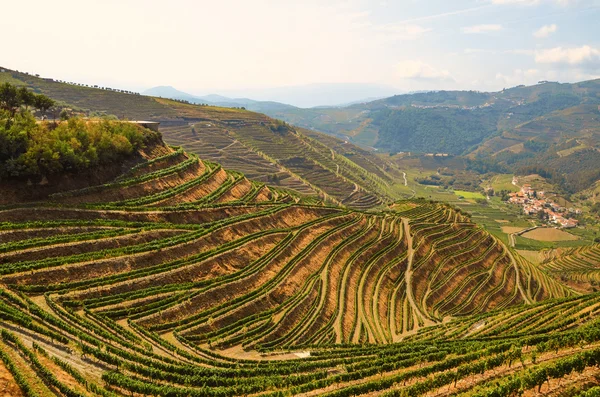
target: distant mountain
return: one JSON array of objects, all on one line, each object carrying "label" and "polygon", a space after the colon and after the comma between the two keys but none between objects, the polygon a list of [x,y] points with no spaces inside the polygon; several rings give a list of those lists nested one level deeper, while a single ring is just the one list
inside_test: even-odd
[{"label": "distant mountain", "polygon": [[[362,99],[348,102],[337,105],[337,107],[346,107],[354,105],[363,104],[371,102],[378,100],[383,99],[383,97],[370,97]],[[325,107],[327,106],[322,106]]]},{"label": "distant mountain", "polygon": [[368,101],[368,98],[380,98],[387,97],[399,93],[396,88],[374,84],[350,83],[333,83],[331,84],[313,84],[293,86],[287,86],[256,90],[237,91],[231,95],[224,93],[223,94],[231,96],[245,96],[264,101],[273,101],[290,104],[296,107],[303,108],[309,108],[326,106],[331,107],[335,107],[344,106],[351,103],[359,103]]},{"label": "distant mountain", "polygon": [[311,84],[309,85],[279,87],[256,90],[230,91],[220,92],[225,95],[215,94],[200,96],[181,91],[169,86],[162,86],[154,87],[143,92],[144,95],[157,96],[166,98],[187,100],[194,103],[204,103],[222,106],[233,107],[242,106],[252,110],[266,113],[288,109],[304,108],[343,107],[370,102],[399,93],[395,88],[371,84]]},{"label": "distant mountain", "polygon": [[269,112],[293,109],[296,107],[287,104],[269,101],[258,101],[246,98],[231,98],[224,96],[215,94],[211,94],[203,96],[197,96],[176,89],[170,86],[157,86],[144,91],[142,95],[154,96],[172,99],[183,100],[196,104],[206,104],[224,107],[243,107],[249,110],[268,114]]},{"label": "distant mountain", "polygon": [[230,98],[223,96],[215,94],[210,94],[208,95],[195,97],[197,98],[214,103],[225,102],[234,102],[234,100]]},{"label": "distant mountain", "polygon": [[189,100],[190,102],[195,101],[199,97],[178,90],[171,86],[158,86],[149,89],[141,93],[144,95],[174,99],[185,100]]}]

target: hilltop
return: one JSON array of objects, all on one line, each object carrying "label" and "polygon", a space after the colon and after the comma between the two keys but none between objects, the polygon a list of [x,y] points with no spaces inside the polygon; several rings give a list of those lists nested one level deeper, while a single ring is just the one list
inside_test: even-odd
[{"label": "hilltop", "polygon": [[396,177],[401,175],[394,165],[361,148],[344,141],[336,140],[317,132],[299,129],[257,113],[239,109],[197,105],[169,99],[145,96],[105,87],[101,88],[89,87],[47,79],[4,69],[0,76],[0,80],[27,87],[35,92],[43,93],[55,99],[62,108],[68,108],[71,112],[94,117],[111,115],[131,120],[148,120],[161,122],[163,138],[168,144],[177,145],[205,159],[221,163],[226,168],[246,174],[253,180],[332,202],[358,208],[368,209],[401,197]]}]

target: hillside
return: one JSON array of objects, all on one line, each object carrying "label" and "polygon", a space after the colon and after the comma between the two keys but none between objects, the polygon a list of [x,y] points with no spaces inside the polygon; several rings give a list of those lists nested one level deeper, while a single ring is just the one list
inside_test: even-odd
[{"label": "hillside", "polygon": [[243,173],[253,180],[350,207],[367,209],[401,197],[395,186],[398,172],[393,165],[376,158],[374,154],[342,141],[335,141],[335,148],[323,143],[332,141],[327,136],[310,132],[310,138],[306,132],[260,114],[238,109],[195,105],[172,100],[121,92],[117,90],[96,88],[65,83],[8,70],[0,74],[0,81],[28,87],[36,92],[43,93],[57,100],[60,105],[87,116],[111,115],[132,120],[160,121],[164,138],[167,143],[180,146],[206,160],[218,162],[228,169]]},{"label": "hillside", "polygon": [[[0,182],[3,192],[13,192],[0,208],[0,372],[6,389],[14,396],[159,396],[318,395],[346,396],[359,394],[410,395],[446,395],[449,391],[480,396],[521,389],[529,396],[539,387],[548,392],[569,385],[583,389],[597,385],[594,367],[600,359],[598,294],[580,296],[539,268],[534,266],[450,205],[422,200],[399,201],[383,212],[367,213],[321,203],[251,181],[243,175],[153,139],[111,166],[96,165],[100,180],[90,180],[75,172],[59,171],[47,182],[53,189],[34,197],[27,194],[38,182],[14,177]],[[593,261],[588,266],[598,267],[597,255],[579,252]]]},{"label": "hillside", "polygon": [[[390,118],[403,121],[405,111],[419,111],[422,118],[435,120],[441,118],[449,118],[449,123],[460,122],[460,118],[467,117],[493,124],[489,134],[511,128],[545,115],[584,104],[599,105],[600,79],[573,84],[563,84],[547,82],[532,86],[521,86],[497,92],[453,91],[438,91],[398,95],[387,98],[340,108],[324,108],[283,110],[275,113],[267,113],[302,127],[313,128],[339,136],[349,136],[354,142],[367,143],[377,147],[381,144],[391,144],[386,140],[392,136],[385,135],[379,138],[379,131],[386,126]],[[442,133],[447,144],[464,133],[466,128],[459,125],[446,125],[443,130],[435,133]],[[444,145],[432,147],[430,152],[438,152],[459,154],[471,148],[472,142],[467,142],[460,147],[450,150],[443,150]],[[396,151],[420,151],[409,142],[397,142]],[[475,143],[480,143],[491,136],[483,136]],[[419,131],[412,131],[413,135],[418,136]],[[396,132],[392,128],[391,135]]]},{"label": "hillside", "polygon": [[549,179],[568,193],[575,193],[588,188],[599,179],[600,159],[598,153],[600,138],[600,79],[572,84],[547,82],[528,87],[522,86],[491,93],[468,91],[443,91],[401,95],[343,108],[297,109],[277,111],[269,114],[305,128],[315,128],[364,146],[372,146],[387,152],[443,153],[455,156],[464,156],[472,160],[483,160],[502,172],[523,174],[532,173],[533,168],[541,164]]}]

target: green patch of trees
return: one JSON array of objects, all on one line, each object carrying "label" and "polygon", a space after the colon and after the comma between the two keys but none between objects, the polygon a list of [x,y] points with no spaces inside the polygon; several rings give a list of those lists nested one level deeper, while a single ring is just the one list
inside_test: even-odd
[{"label": "green patch of trees", "polygon": [[0,113],[0,178],[37,176],[53,174],[61,172],[75,172],[99,165],[119,161],[132,154],[149,140],[158,137],[158,135],[133,124],[105,120],[96,122],[90,122],[75,118],[59,123],[38,123],[30,112],[26,110],[16,111],[2,109]]},{"label": "green patch of trees", "polygon": [[535,152],[541,152],[545,151],[549,148],[549,144],[545,142],[541,142],[533,140],[529,140],[525,142],[524,143],[524,148],[530,151]]},{"label": "green patch of trees", "polygon": [[6,111],[12,118],[23,107],[26,109],[33,108],[37,109],[44,115],[49,109],[55,105],[55,101],[44,95],[40,94],[36,94],[30,91],[25,87],[21,87],[19,88],[9,83],[0,84],[0,109]]},{"label": "green patch of trees", "polygon": [[524,120],[532,119],[554,111],[568,108],[579,105],[583,99],[580,96],[568,93],[542,93],[537,100],[521,105],[513,107],[509,110],[513,113],[513,117]]},{"label": "green patch of trees", "polygon": [[498,112],[490,109],[471,110],[448,108],[424,109],[410,107],[400,110],[381,110],[374,115],[374,123],[379,126],[379,138],[376,147],[394,152],[405,151],[413,151],[427,153],[437,153],[462,154],[474,145],[478,144],[495,133],[498,116]]}]

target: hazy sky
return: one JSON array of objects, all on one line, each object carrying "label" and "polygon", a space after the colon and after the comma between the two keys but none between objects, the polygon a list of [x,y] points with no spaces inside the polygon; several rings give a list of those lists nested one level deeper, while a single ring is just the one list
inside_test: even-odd
[{"label": "hazy sky", "polygon": [[394,1],[330,0],[172,0],[168,1],[106,0],[4,1],[2,5],[0,66],[66,80],[140,90],[159,85],[171,85],[194,94],[223,93],[254,94],[266,88],[317,83],[365,83],[390,86],[399,91],[430,89],[465,89],[494,90],[521,84],[531,84],[541,80],[575,81],[600,77],[600,0],[400,0]]}]

